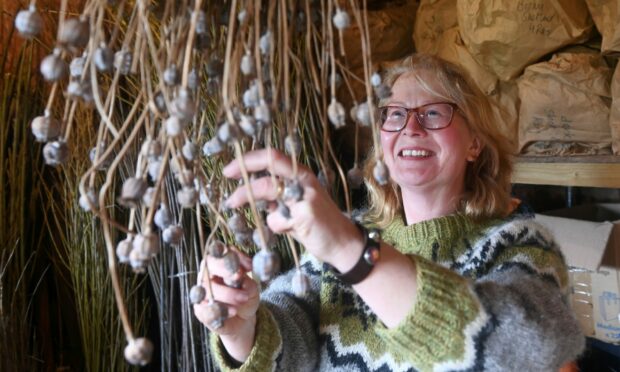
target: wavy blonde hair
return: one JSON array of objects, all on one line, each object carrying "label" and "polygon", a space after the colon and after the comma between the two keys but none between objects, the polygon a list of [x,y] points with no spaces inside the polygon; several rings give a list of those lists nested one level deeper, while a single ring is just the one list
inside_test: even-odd
[{"label": "wavy blonde hair", "polygon": [[[458,211],[476,220],[502,216],[508,213],[510,205],[510,187],[512,168],[512,155],[509,141],[500,131],[497,123],[500,118],[494,109],[494,105],[461,68],[437,57],[421,54],[415,54],[406,58],[388,70],[383,82],[391,87],[400,76],[413,77],[424,90],[437,97],[456,104],[472,134],[479,139],[482,149],[476,160],[468,164],[465,177],[465,191],[462,196]],[[399,186],[391,179],[386,186],[380,186],[373,178],[372,171],[380,154],[379,149],[373,148],[365,162],[364,170],[368,195],[368,211],[365,218],[383,229],[403,210]]]}]

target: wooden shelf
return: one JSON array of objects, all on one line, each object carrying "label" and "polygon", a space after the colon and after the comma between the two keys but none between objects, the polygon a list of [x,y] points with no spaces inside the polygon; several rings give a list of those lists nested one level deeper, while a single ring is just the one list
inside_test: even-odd
[{"label": "wooden shelf", "polygon": [[521,156],[516,159],[512,181],[513,183],[526,184],[570,186],[589,187],[620,188],[620,156],[585,156],[555,157]]}]

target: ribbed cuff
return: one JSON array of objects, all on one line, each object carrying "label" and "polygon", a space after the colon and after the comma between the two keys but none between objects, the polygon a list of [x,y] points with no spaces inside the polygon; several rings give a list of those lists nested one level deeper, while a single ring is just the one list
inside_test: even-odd
[{"label": "ribbed cuff", "polygon": [[408,256],[415,262],[417,273],[417,298],[412,310],[398,326],[390,329],[384,327],[378,330],[378,334],[391,346],[387,348],[409,359],[413,359],[422,370],[432,370],[436,362],[462,362],[471,356],[473,344],[471,338],[477,334],[486,321],[486,316],[470,286],[468,280],[455,273],[432,262],[418,256]]},{"label": "ribbed cuff", "polygon": [[211,351],[219,368],[223,371],[241,371],[239,372],[252,371],[262,372],[265,371],[271,371],[275,369],[275,361],[282,348],[282,339],[276,322],[271,313],[262,303],[258,308],[255,342],[250,354],[246,360],[238,369],[231,365],[227,352],[221,342],[219,337],[216,333],[212,332],[210,338]]}]

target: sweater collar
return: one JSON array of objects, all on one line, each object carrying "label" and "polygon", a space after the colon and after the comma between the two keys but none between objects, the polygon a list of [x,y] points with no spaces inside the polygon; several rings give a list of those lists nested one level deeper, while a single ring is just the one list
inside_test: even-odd
[{"label": "sweater collar", "polygon": [[403,253],[412,254],[412,253],[426,255],[427,251],[431,249],[433,244],[438,244],[445,247],[453,245],[456,239],[469,235],[470,232],[475,229],[476,225],[470,218],[462,214],[451,214],[453,215],[444,216],[406,226],[401,214],[381,233],[382,240],[392,245]]}]

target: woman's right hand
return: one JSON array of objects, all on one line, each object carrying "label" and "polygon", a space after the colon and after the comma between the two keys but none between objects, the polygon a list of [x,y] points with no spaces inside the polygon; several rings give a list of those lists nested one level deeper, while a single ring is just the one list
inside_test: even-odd
[{"label": "woman's right hand", "polygon": [[[204,264],[208,265],[211,282],[210,289],[204,271],[202,285],[207,291],[207,295],[202,302],[194,305],[195,316],[212,331],[219,335],[230,356],[240,361],[245,360],[251,351],[254,341],[256,315],[260,301],[257,283],[246,274],[252,270],[251,258],[235,249],[229,247],[239,258],[240,270],[231,277],[231,273],[225,267],[223,259],[208,255],[205,262],[200,263],[202,269]],[[214,299],[228,308],[228,317],[221,327],[215,329],[211,326],[207,308],[209,304],[209,290],[212,290]],[[229,287],[224,283],[225,279],[240,282],[240,288]]]}]

